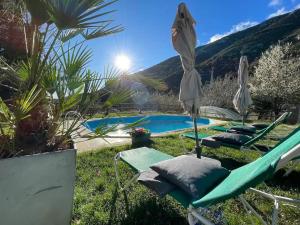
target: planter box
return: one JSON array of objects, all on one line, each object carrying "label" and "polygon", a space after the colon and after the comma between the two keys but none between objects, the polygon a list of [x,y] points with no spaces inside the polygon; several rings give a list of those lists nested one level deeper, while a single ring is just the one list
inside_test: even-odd
[{"label": "planter box", "polygon": [[71,222],[76,166],[76,150],[69,150],[25,156],[0,160],[0,224],[7,225],[69,225]]}]

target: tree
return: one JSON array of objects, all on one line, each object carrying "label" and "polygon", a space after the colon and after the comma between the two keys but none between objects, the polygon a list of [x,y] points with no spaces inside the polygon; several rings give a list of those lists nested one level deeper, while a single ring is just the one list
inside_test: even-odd
[{"label": "tree", "polygon": [[253,96],[256,101],[263,102],[269,102],[272,111],[275,115],[277,117],[286,104],[292,104],[297,103],[300,90],[300,62],[292,47],[292,43],[279,44],[272,46],[264,52],[259,60],[257,65],[255,68],[253,86]]},{"label": "tree", "polygon": [[210,83],[206,83],[203,88],[203,97],[201,103],[204,106],[214,106],[222,108],[233,109],[233,99],[238,89],[238,83],[236,77],[236,75],[232,74],[227,74],[222,78],[218,77],[218,78],[214,80]]}]

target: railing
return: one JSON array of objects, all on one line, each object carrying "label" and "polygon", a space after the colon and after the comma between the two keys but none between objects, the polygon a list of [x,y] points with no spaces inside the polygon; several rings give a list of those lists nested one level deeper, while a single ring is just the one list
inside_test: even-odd
[{"label": "railing", "polygon": [[[121,104],[115,105],[114,107],[109,109],[109,112],[124,112],[135,111],[139,112],[148,111],[167,112],[174,112],[179,113],[183,112],[183,110],[180,105],[172,104],[151,104],[139,105],[132,103],[123,103]],[[107,111],[102,108],[98,107],[91,107],[89,110],[88,114],[93,115],[91,114],[102,113],[106,113]]]},{"label": "railing", "polygon": [[[103,108],[99,107],[93,107],[89,109],[88,113],[89,115],[93,115],[98,113],[102,113],[107,114],[113,112],[119,113],[120,112],[152,112],[175,113],[182,113],[184,112],[182,107],[178,104],[152,104],[152,103],[141,105],[136,104],[132,103],[124,103],[116,105],[114,107],[109,109],[110,110],[104,110]],[[252,121],[260,119],[261,120],[274,120],[275,116],[269,111],[257,111],[249,113],[246,120],[248,120]],[[208,110],[204,110],[201,112],[201,116],[213,118],[226,119],[239,119],[235,116],[237,118],[228,118],[228,115],[225,114],[220,111],[216,112]],[[234,113],[237,114],[238,116],[238,113]]]},{"label": "railing", "polygon": [[178,112],[182,111],[182,107],[181,109],[180,105],[170,104],[150,104],[140,105],[129,103],[123,103],[125,104],[120,104],[114,107],[114,109],[116,109],[120,111],[132,110],[136,110],[141,111],[139,110],[146,111],[163,111],[165,112],[170,111],[174,111]]}]

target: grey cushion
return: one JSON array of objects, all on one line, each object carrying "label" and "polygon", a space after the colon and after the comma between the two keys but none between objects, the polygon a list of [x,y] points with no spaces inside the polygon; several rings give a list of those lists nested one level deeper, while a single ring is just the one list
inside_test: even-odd
[{"label": "grey cushion", "polygon": [[175,158],[154,164],[151,168],[169,181],[174,184],[195,199],[199,199],[207,193],[226,177],[231,173],[226,169],[220,166],[219,164],[212,161],[211,160],[199,159],[192,156],[180,156]]},{"label": "grey cushion", "polygon": [[147,187],[161,197],[163,197],[170,192],[176,188],[175,185],[172,184],[165,179],[156,172],[152,170],[148,170],[150,171],[145,171],[141,173],[137,180],[139,182]]},{"label": "grey cushion", "polygon": [[237,145],[239,146],[244,144],[250,140],[252,138],[248,136],[247,135],[231,133],[222,133],[220,134],[219,134],[211,136],[211,138],[216,139],[214,140],[220,141],[224,143],[230,144]]},{"label": "grey cushion", "polygon": [[261,130],[266,128],[270,125],[267,124],[257,123],[256,124],[252,124],[252,127],[253,125],[256,129]]},{"label": "grey cushion", "polygon": [[[217,166],[221,167],[221,162],[219,160],[215,159],[202,156],[201,157],[201,161],[203,160],[208,161],[208,162],[216,165]],[[190,156],[197,158],[197,154],[192,152],[185,155]]]},{"label": "grey cushion", "polygon": [[227,131],[230,132],[242,133],[251,134],[255,134],[256,132],[256,128],[253,126],[236,126],[232,127]]},{"label": "grey cushion", "polygon": [[220,148],[221,144],[221,142],[214,139],[210,137],[206,137],[208,138],[204,138],[201,140],[201,144],[208,147],[213,148]]}]

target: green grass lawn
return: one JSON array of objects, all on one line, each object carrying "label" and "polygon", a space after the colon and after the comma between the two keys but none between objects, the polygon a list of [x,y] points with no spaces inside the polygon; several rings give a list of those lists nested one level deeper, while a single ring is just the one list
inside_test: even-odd
[{"label": "green grass lawn", "polygon": [[[79,154],[77,162],[77,173],[72,224],[97,225],[107,224],[118,225],[184,225],[188,224],[186,220],[186,213],[185,209],[176,203],[172,198],[168,197],[160,199],[140,184],[136,183],[132,186],[127,194],[128,200],[123,194],[118,192],[116,185],[113,164],[113,158],[117,152],[125,150],[131,149],[130,145],[127,146],[108,148],[93,152]],[[258,186],[257,188],[274,194],[296,198],[300,198],[300,165],[287,177],[282,177],[285,171],[281,170],[270,180],[265,183]],[[203,155],[220,160],[223,166],[229,169],[233,169],[241,166],[258,158],[261,154],[255,151],[241,151],[228,148],[212,149],[203,147]],[[189,139],[180,139],[178,135],[172,135],[162,138],[152,138],[153,142],[148,146],[172,155],[177,156],[183,154],[185,149],[190,152],[194,146],[194,141]],[[251,224],[251,220],[244,210],[241,203],[234,199],[222,203],[211,208],[211,212],[222,210],[227,224]],[[272,213],[272,202],[261,197],[247,192],[245,195],[246,199],[262,214],[265,219]],[[300,224],[300,209],[284,205],[281,205],[280,212],[280,224]],[[133,175],[133,171],[125,163],[120,163],[119,168],[120,173],[123,180],[128,179]],[[285,135],[293,129],[293,126],[281,125],[272,132],[272,136]],[[261,142],[271,146],[275,144],[275,140],[267,139]],[[213,131],[207,130],[201,130],[201,132],[214,133]]]}]

